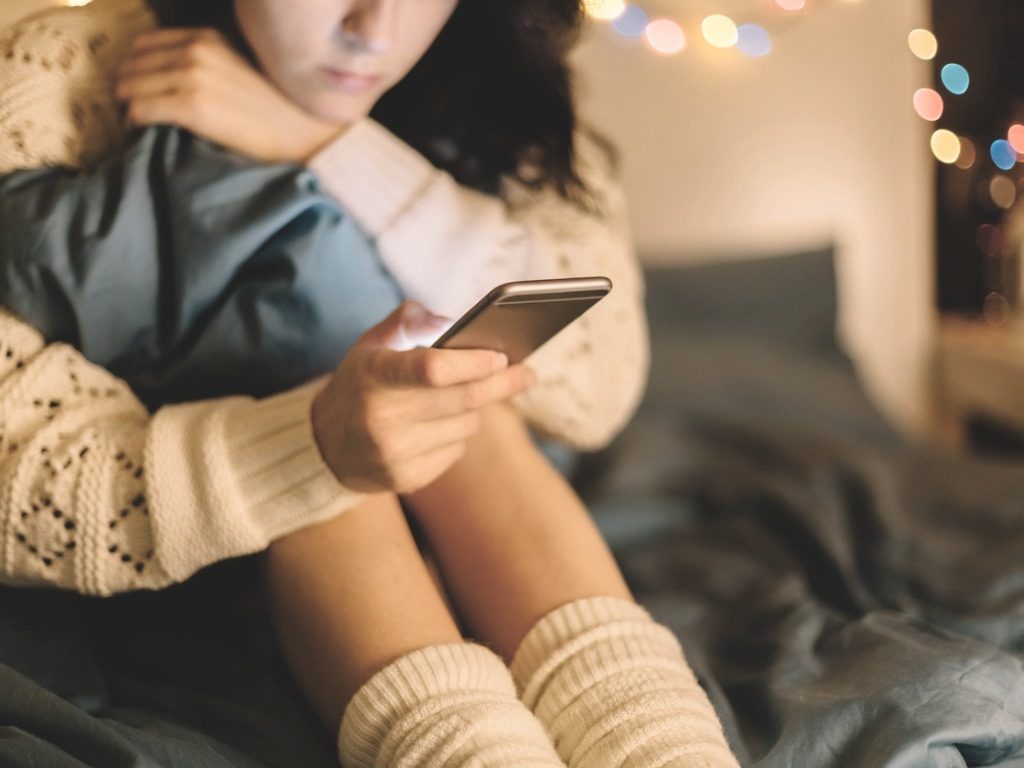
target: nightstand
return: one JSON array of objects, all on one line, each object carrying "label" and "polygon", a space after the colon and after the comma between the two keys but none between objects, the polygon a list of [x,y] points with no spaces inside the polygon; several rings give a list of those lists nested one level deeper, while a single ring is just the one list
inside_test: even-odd
[{"label": "nightstand", "polygon": [[1006,440],[1024,442],[1024,327],[1010,324],[997,328],[978,320],[947,318],[940,322],[936,356],[936,393],[951,442],[968,443],[967,434],[972,424],[986,424],[997,432],[1003,432]]}]

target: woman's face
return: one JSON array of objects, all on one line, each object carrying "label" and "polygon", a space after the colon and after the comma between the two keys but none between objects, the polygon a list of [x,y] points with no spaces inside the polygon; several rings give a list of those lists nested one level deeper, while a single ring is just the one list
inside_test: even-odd
[{"label": "woman's face", "polygon": [[431,45],[455,9],[459,0],[234,0],[237,17],[242,31],[266,76],[294,102],[321,119],[346,123],[367,115],[380,97],[408,73]]}]

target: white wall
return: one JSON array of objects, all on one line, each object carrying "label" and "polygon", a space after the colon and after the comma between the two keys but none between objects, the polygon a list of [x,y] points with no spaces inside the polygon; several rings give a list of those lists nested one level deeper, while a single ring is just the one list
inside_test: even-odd
[{"label": "white wall", "polygon": [[[900,424],[914,430],[929,424],[926,365],[933,320],[932,170],[927,127],[911,109],[913,90],[928,83],[929,67],[911,56],[905,40],[911,28],[928,25],[927,0],[817,0],[815,12],[777,38],[771,55],[752,60],[733,50],[717,50],[692,37],[693,24],[683,24],[690,35],[688,48],[675,57],[663,57],[596,24],[577,53],[583,112],[621,146],[634,231],[642,256],[650,262],[683,262],[724,254],[769,254],[835,242],[839,250],[841,334],[878,403]],[[729,8],[730,0],[711,2],[640,0],[643,8],[675,16],[692,9]],[[731,0],[735,8],[766,8],[770,0]]]}]

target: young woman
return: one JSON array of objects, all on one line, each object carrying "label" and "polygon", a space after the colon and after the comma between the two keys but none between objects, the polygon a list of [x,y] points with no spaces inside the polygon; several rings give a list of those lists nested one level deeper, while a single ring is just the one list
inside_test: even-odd
[{"label": "young woman", "polygon": [[[92,359],[121,373],[154,404],[238,390],[261,394],[283,383],[282,365],[304,382],[331,356],[345,357],[332,374],[270,398],[238,397],[164,407],[151,422],[123,385],[11,317],[3,318],[7,346],[4,576],[12,582],[51,583],[99,593],[167,584],[219,559],[266,547],[267,585],[285,655],[312,705],[338,736],[344,765],[733,765],[716,719],[670,632],[636,605],[579,499],[537,452],[523,423],[583,446],[602,445],[629,416],[641,390],[647,357],[641,291],[610,166],[576,128],[564,59],[581,9],[567,0],[496,4],[480,0],[238,0],[235,4],[175,3],[162,10],[171,27],[143,33],[126,53],[117,32],[146,26],[128,0],[97,0],[81,50],[119,64],[116,89],[132,126],[171,123],[264,165],[254,166],[167,129],[150,128],[107,163],[85,174],[43,170],[10,175],[2,187],[3,302],[55,339],[74,342]],[[335,336],[301,333],[343,321],[362,332],[380,315],[393,284],[433,312],[454,317],[496,283],[509,279],[595,273],[613,277],[614,295],[530,360],[536,374],[486,353],[401,348],[400,338],[437,331],[436,317],[407,302],[349,345]],[[50,72],[64,65],[24,46],[55,34],[36,22],[0,44],[0,57]],[[425,532],[470,643],[446,606],[412,540],[397,493]],[[53,152],[29,150],[31,133],[19,128],[11,155],[62,161],[73,140]],[[86,127],[72,98],[72,126]],[[256,370],[270,380],[240,384]],[[251,219],[275,224],[253,233]]]}]

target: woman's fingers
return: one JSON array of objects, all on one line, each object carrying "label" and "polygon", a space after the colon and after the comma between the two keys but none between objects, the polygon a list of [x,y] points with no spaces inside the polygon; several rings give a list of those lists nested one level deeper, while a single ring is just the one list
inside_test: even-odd
[{"label": "woman's fingers", "polygon": [[200,37],[173,44],[137,48],[123,61],[118,70],[119,78],[143,73],[163,71],[171,69],[210,68],[229,71],[236,68],[240,60],[237,53],[225,42],[216,37],[210,38]]},{"label": "woman's fingers", "polygon": [[525,390],[535,382],[535,375],[531,369],[521,364],[512,366],[485,378],[444,388],[426,391],[418,405],[418,412],[423,419],[435,419],[448,417],[461,413],[477,411],[493,403],[504,401]]},{"label": "woman's fingers", "polygon": [[507,365],[507,356],[487,350],[448,350],[432,348],[420,348],[402,351],[383,349],[378,350],[374,360],[376,376],[382,385],[399,388],[432,387],[446,387],[479,380],[503,370]]},{"label": "woman's fingers", "polygon": [[429,484],[443,474],[465,454],[466,448],[465,442],[460,442],[422,455],[404,466],[400,476],[395,478],[394,489],[396,493],[410,493],[420,489]]},{"label": "woman's fingers", "polygon": [[196,90],[199,84],[190,81],[187,73],[180,70],[171,69],[129,76],[118,80],[115,91],[118,98],[124,101],[129,101],[163,96]]},{"label": "woman's fingers", "polygon": [[293,102],[229,45],[221,34],[211,29],[163,29],[141,35],[133,42],[133,48],[118,77],[117,95],[127,103],[129,125],[139,126],[157,123],[169,123],[186,128],[201,137],[258,160],[273,162],[304,162],[343,130],[344,126],[317,118]]},{"label": "woman's fingers", "polygon": [[414,423],[408,426],[396,435],[394,445],[380,446],[385,459],[395,463],[411,461],[442,449],[464,443],[476,434],[480,426],[480,414],[474,411],[446,418]]},{"label": "woman's fingers", "polygon": [[[212,91],[216,80],[211,73],[220,67],[217,38],[201,34],[202,30],[164,30],[167,34],[143,39],[150,47],[142,46],[121,66],[116,85],[116,94],[119,99],[128,103],[128,118],[130,123],[137,125],[170,122],[192,128],[199,95],[204,91]],[[198,39],[204,41],[201,45],[191,42]]]},{"label": "woman's fingers", "polygon": [[127,110],[127,120],[129,125],[136,126],[163,124],[175,124],[194,131],[194,125],[190,117],[198,110],[197,98],[194,92],[176,91],[147,97],[133,98]]},{"label": "woman's fingers", "polygon": [[124,61],[118,70],[118,79],[123,80],[141,75],[183,68],[187,64],[180,48],[166,48],[146,51],[132,56]]}]

